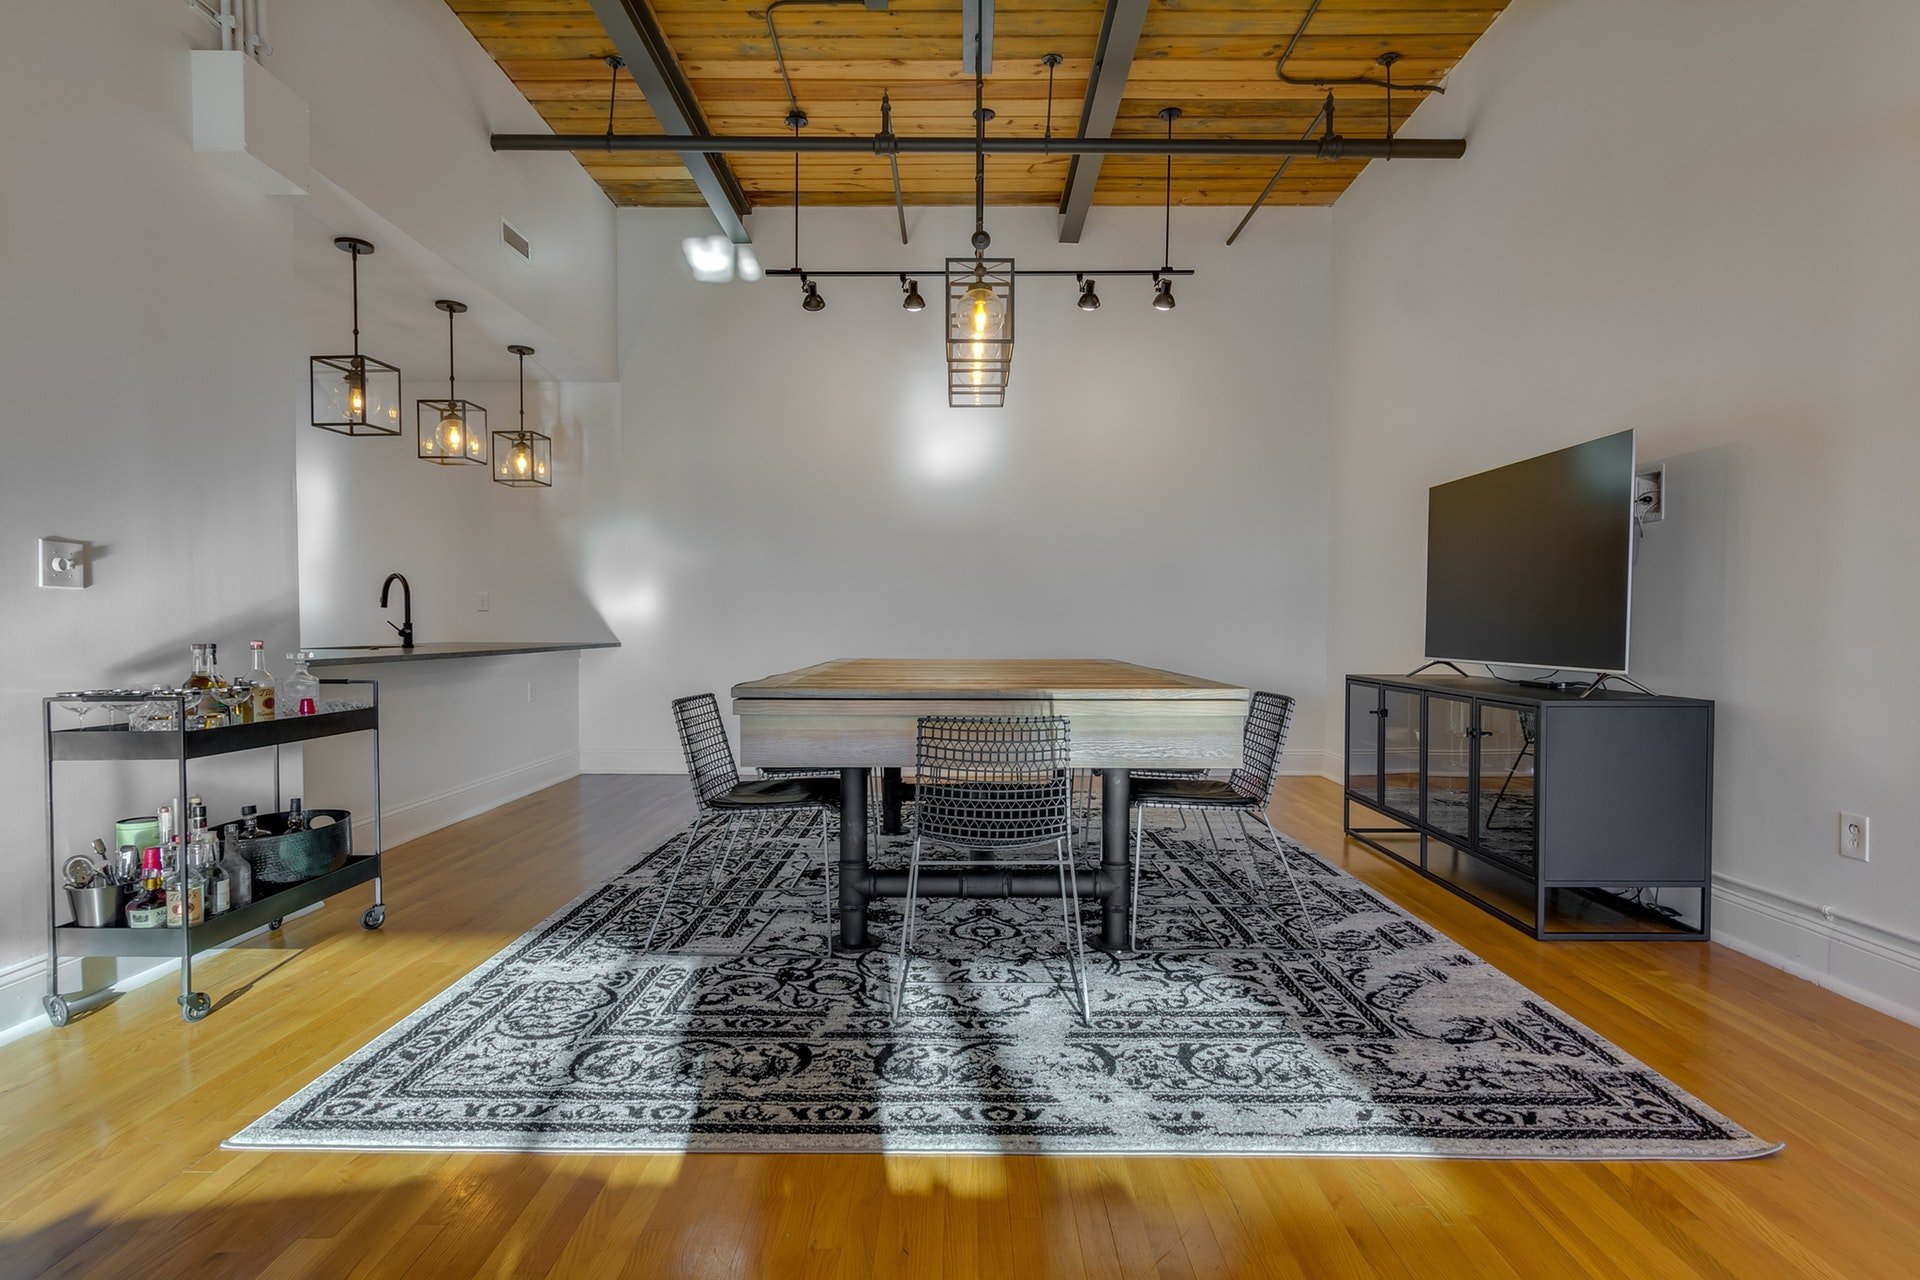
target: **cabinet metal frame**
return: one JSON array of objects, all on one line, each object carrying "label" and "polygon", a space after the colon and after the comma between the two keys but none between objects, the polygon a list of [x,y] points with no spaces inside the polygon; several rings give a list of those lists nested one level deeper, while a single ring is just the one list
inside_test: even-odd
[{"label": "cabinet metal frame", "polygon": [[[186,696],[70,695],[43,698],[46,844],[50,884],[47,905],[46,1012],[55,1026],[114,997],[114,985],[70,998],[59,991],[59,966],[62,959],[101,957],[180,957],[181,1008],[188,1021],[199,1021],[211,1007],[204,994],[192,989],[193,956],[227,943],[263,925],[275,928],[286,915],[369,880],[373,883],[373,904],[363,918],[364,927],[377,928],[384,918],[378,680],[320,679],[322,686],[366,686],[372,689],[371,706],[203,730],[186,730]],[[374,790],[372,852],[354,856],[338,870],[269,895],[196,926],[144,930],[59,924],[59,867],[55,793],[56,763],[81,761],[169,761],[175,764],[181,800],[191,794],[188,762],[271,747],[274,753],[274,810],[282,806],[280,754],[281,746],[362,732],[370,733]],[[134,731],[124,726],[53,728],[55,705],[174,701],[178,728],[165,731]]]},{"label": "cabinet metal frame", "polygon": [[[1600,894],[1591,879],[1559,880],[1542,873],[1548,851],[1543,847],[1540,818],[1548,809],[1548,773],[1541,763],[1548,758],[1549,717],[1544,700],[1447,686],[1441,680],[1350,675],[1344,683],[1343,824],[1345,834],[1541,941],[1707,941],[1711,933],[1711,802],[1706,807],[1707,870],[1700,878],[1675,879],[1634,877],[1621,880],[1637,888],[1687,888],[1700,893],[1699,928],[1675,925],[1668,918],[1613,896]],[[1534,868],[1530,873],[1482,847],[1480,813],[1482,714],[1486,705],[1534,715]],[[1428,810],[1432,702],[1437,697],[1470,705],[1470,749],[1468,755],[1468,837],[1438,828]],[[1418,818],[1411,820],[1387,803],[1387,693],[1392,688],[1418,698]],[[1434,844],[1531,884],[1534,901],[1533,919],[1519,916],[1432,869],[1429,845]],[[1640,916],[1663,927],[1646,931],[1548,929],[1548,900],[1555,889],[1579,892],[1624,914]],[[1356,689],[1373,691],[1377,729],[1373,745],[1373,796],[1353,787],[1355,693]],[[1377,837],[1418,837],[1417,861]],[[1355,807],[1396,825],[1356,826]],[[1709,787],[1714,726],[1709,716],[1706,739]],[[1661,699],[1672,705],[1712,705],[1690,699]]]}]

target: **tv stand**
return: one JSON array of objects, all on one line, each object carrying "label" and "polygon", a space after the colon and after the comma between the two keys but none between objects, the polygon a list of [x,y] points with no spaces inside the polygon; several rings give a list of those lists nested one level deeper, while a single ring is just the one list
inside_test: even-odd
[{"label": "tv stand", "polygon": [[1431,676],[1348,676],[1345,787],[1346,833],[1542,940],[1706,940],[1710,925],[1713,702],[1610,689],[1617,675],[1567,689],[1528,689],[1497,677]]},{"label": "tv stand", "polygon": [[1648,696],[1656,696],[1652,690],[1623,674],[1610,673],[1597,675],[1594,681],[1589,684],[1580,696],[1586,698],[1597,692],[1604,691],[1610,681],[1616,681],[1630,686],[1641,694]]}]

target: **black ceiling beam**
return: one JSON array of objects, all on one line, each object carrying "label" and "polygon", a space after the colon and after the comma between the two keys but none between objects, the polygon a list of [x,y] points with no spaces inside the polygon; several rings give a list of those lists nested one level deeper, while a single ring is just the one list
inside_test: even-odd
[{"label": "black ceiling beam", "polygon": [[[1331,137],[1242,139],[1226,138],[1083,138],[991,137],[984,146],[988,153],[1209,157],[1302,157],[1328,159],[1457,159],[1465,155],[1465,139],[1423,139],[1335,136]],[[565,134],[493,134],[490,141],[495,151],[586,151],[743,153],[972,155],[977,144],[974,136],[823,136],[798,138],[786,134],[729,136]]]},{"label": "black ceiling beam", "polygon": [[[651,110],[670,134],[697,136],[710,134],[710,128],[646,0],[589,0]],[[709,147],[681,151],[682,161],[725,234],[735,245],[752,242],[743,219],[752,207],[724,156]],[[588,150],[586,145],[551,149]]]},{"label": "black ceiling beam", "polygon": [[[1081,138],[1107,138],[1114,125],[1148,7],[1148,0],[1108,0],[1077,132]],[[1060,243],[1077,243],[1081,238],[1098,179],[1102,161],[1099,154],[1075,153],[1058,207]]]},{"label": "black ceiling beam", "polygon": [[[963,0],[963,54],[962,71],[966,74],[992,74],[994,0]],[[976,49],[978,55],[976,68]]]}]

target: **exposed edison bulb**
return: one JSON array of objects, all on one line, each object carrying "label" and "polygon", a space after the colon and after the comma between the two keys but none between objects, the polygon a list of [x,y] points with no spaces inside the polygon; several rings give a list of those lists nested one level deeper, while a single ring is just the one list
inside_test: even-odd
[{"label": "exposed edison bulb", "polygon": [[355,370],[347,373],[344,378],[346,392],[348,415],[354,418],[364,417],[366,402],[366,381],[364,372]]},{"label": "exposed edison bulb", "polygon": [[516,476],[525,477],[532,473],[534,464],[532,445],[526,440],[514,443],[510,456],[510,467]]},{"label": "exposed edison bulb", "polygon": [[990,337],[998,333],[1001,326],[1004,306],[1001,300],[986,283],[977,283],[967,289],[962,298],[968,330],[978,339]]},{"label": "exposed edison bulb", "polygon": [[456,410],[450,409],[442,413],[436,434],[438,444],[443,456],[458,456],[463,454],[466,444],[465,424],[462,415]]}]

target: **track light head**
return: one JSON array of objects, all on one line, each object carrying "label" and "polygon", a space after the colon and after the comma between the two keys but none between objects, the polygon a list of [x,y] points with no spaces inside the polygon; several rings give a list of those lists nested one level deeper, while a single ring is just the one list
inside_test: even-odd
[{"label": "track light head", "polygon": [[925,309],[926,303],[918,288],[917,280],[909,279],[902,273],[901,282],[904,296],[902,306],[905,311],[912,313],[917,313]]},{"label": "track light head", "polygon": [[1090,312],[1100,309],[1101,301],[1095,290],[1095,282],[1078,275],[1080,295],[1076,304],[1079,310]]},{"label": "track light head", "polygon": [[1173,310],[1176,304],[1172,289],[1171,280],[1165,277],[1156,277],[1156,289],[1152,302],[1154,309],[1164,312]]},{"label": "track light head", "polygon": [[803,291],[802,308],[808,312],[818,312],[824,310],[826,304],[820,293],[816,283],[803,277]]}]

